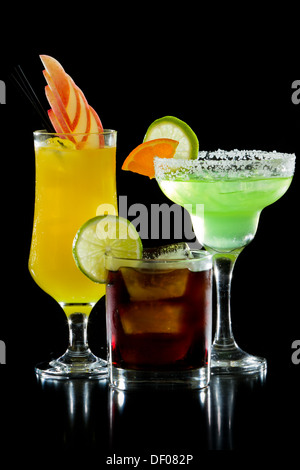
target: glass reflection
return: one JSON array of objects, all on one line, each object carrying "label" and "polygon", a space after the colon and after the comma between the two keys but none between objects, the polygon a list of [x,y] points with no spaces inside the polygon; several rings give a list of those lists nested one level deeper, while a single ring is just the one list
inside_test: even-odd
[{"label": "glass reflection", "polygon": [[100,450],[100,443],[103,449],[107,448],[108,442],[107,396],[107,385],[105,380],[88,380],[84,379],[64,380],[38,378],[43,397],[43,412],[49,435],[51,432],[51,442],[55,436],[57,441],[65,447],[75,448],[79,445],[85,448],[92,448],[96,447]]},{"label": "glass reflection", "polygon": [[[264,433],[264,400],[263,387],[266,378],[265,371],[259,373],[241,377],[227,376],[213,376],[209,387],[203,390],[179,392],[175,391],[150,393],[146,391],[130,392],[121,391],[110,389],[109,394],[110,447],[114,451],[130,450],[147,453],[164,450],[175,453],[188,451],[196,456],[203,450],[232,450],[249,446],[250,439],[254,440]],[[260,421],[259,430],[257,425]]]},{"label": "glass reflection", "polygon": [[[238,447],[243,447],[243,442],[247,442],[246,447],[249,445],[248,435],[259,422],[263,421],[262,407],[263,407],[262,387],[266,379],[266,371],[262,371],[258,373],[243,376],[223,375],[212,375],[207,405],[208,407],[208,421],[209,449],[214,450],[233,450]],[[256,436],[258,431],[256,430]]]},{"label": "glass reflection", "polygon": [[166,451],[176,453],[196,450],[206,449],[208,444],[207,421],[207,404],[208,389],[179,391],[180,390],[148,391],[119,391],[115,389],[110,389],[109,396],[110,442],[110,449],[116,451],[130,451],[143,453],[149,457],[151,453]]},{"label": "glass reflection", "polygon": [[127,391],[120,391],[110,388],[106,381],[79,379],[64,381],[39,379],[39,390],[38,403],[40,411],[39,422],[39,439],[41,443],[51,442],[56,448],[60,446],[73,450],[79,446],[86,450],[97,450],[99,457],[105,458],[112,455],[140,455],[149,458],[153,454],[192,454],[195,462],[199,461],[202,452],[208,450],[223,450],[248,449],[259,442],[263,442],[268,432],[268,422],[270,409],[267,404],[268,396],[265,392],[265,373],[240,377],[212,375],[210,386],[203,390]]}]

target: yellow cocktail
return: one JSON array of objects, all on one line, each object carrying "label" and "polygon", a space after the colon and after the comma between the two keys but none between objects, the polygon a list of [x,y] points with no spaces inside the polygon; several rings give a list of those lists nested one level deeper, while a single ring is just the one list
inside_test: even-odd
[{"label": "yellow cocktail", "polygon": [[[94,283],[81,273],[76,266],[72,253],[72,246],[77,230],[89,219],[103,213],[117,214],[116,175],[116,131],[103,131],[102,144],[100,148],[93,148],[83,142],[79,145],[72,142],[72,136],[38,132],[34,134],[36,162],[36,190],[33,232],[29,263],[29,270],[36,283],[46,292],[59,302],[68,317],[69,322],[87,324],[87,318],[93,306],[105,293],[105,285]],[[67,357],[73,367],[76,358]],[[78,342],[77,346],[70,344],[78,353],[80,348]],[[83,325],[81,335],[86,336]],[[62,364],[52,364],[54,369]],[[70,366],[62,366],[69,370]],[[86,356],[81,362],[87,361]]]}]

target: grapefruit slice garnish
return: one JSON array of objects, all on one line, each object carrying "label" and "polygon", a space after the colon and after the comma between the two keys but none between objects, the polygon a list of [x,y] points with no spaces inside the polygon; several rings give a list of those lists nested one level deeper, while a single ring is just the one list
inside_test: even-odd
[{"label": "grapefruit slice garnish", "polygon": [[124,162],[122,166],[123,170],[131,171],[143,175],[147,176],[151,179],[155,177],[154,162],[154,157],[167,158],[172,158],[174,155],[179,142],[175,140],[171,139],[163,138],[165,139],[157,139],[145,142],[136,147],[127,157]]}]

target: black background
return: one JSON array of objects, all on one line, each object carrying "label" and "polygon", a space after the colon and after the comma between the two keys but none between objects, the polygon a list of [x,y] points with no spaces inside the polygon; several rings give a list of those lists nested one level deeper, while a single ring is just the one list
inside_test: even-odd
[{"label": "black background", "polygon": [[[34,159],[32,134],[41,124],[8,78],[13,66],[20,64],[45,106],[43,68],[38,54],[47,54],[55,57],[84,92],[90,104],[96,109],[105,127],[118,130],[117,161],[117,194],[128,196],[128,205],[138,202],[145,204],[168,202],[159,189],[155,180],[120,170],[122,163],[131,150],[141,142],[147,128],[152,121],[165,115],[174,115],[186,121],[196,132],[202,149],[254,149],[300,153],[300,106],[292,103],[292,82],[300,78],[292,24],[281,20],[290,30],[284,35],[280,21],[272,24],[268,34],[262,18],[249,25],[239,21],[239,27],[226,26],[225,22],[216,23],[213,15],[193,17],[192,12],[170,16],[156,10],[135,19],[112,14],[107,22],[104,14],[93,18],[85,12],[80,20],[66,27],[67,19],[58,23],[59,11],[49,13],[41,23],[18,29],[13,26],[8,35],[1,38],[3,49],[0,65],[0,79],[6,82],[6,104],[0,106],[1,144],[1,237],[2,305],[0,321],[0,339],[6,343],[6,365],[0,365],[1,403],[1,442],[11,442],[30,458],[40,449],[52,458],[56,449],[79,451],[97,450],[100,466],[105,465],[106,456],[114,455],[109,443],[118,441],[120,456],[159,453],[175,453],[180,446],[200,461],[201,452],[210,449],[277,452],[294,451],[299,440],[300,408],[299,402],[300,366],[292,363],[292,342],[300,339],[298,226],[299,184],[297,170],[292,185],[283,198],[263,211],[255,239],[241,254],[235,266],[232,290],[232,310],[233,330],[238,344],[248,352],[264,356],[268,361],[268,375],[263,385],[245,381],[223,385],[221,396],[231,400],[222,417],[225,433],[218,437],[216,388],[212,387],[204,399],[211,404],[202,411],[199,394],[183,400],[181,395],[143,395],[125,398],[126,410],[119,414],[112,395],[104,384],[39,385],[34,375],[34,364],[63,353],[67,345],[67,323],[61,308],[33,282],[27,268],[34,208]],[[104,303],[102,298],[90,317],[89,341],[92,351],[102,356],[105,344]],[[92,412],[84,412],[84,397],[90,398]],[[81,30],[78,22],[89,21],[90,27]],[[144,240],[145,245],[158,244],[161,240]],[[70,396],[77,411],[72,414]],[[173,420],[172,431],[165,425]],[[12,42],[18,31],[18,42]]]}]

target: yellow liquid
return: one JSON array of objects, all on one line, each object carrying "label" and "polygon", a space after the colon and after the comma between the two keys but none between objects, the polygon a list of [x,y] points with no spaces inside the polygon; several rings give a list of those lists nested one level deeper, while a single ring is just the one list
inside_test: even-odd
[{"label": "yellow liquid", "polygon": [[87,278],[76,266],[72,253],[72,244],[77,231],[87,220],[101,213],[101,205],[105,203],[105,211],[117,214],[116,175],[116,147],[93,149],[58,149],[54,146],[36,147],[36,188],[34,222],[29,264],[29,270],[36,283],[62,305],[67,304],[86,304],[79,308],[71,305],[63,307],[67,315],[79,311],[88,315],[92,307],[105,293],[105,285],[95,283]]}]

